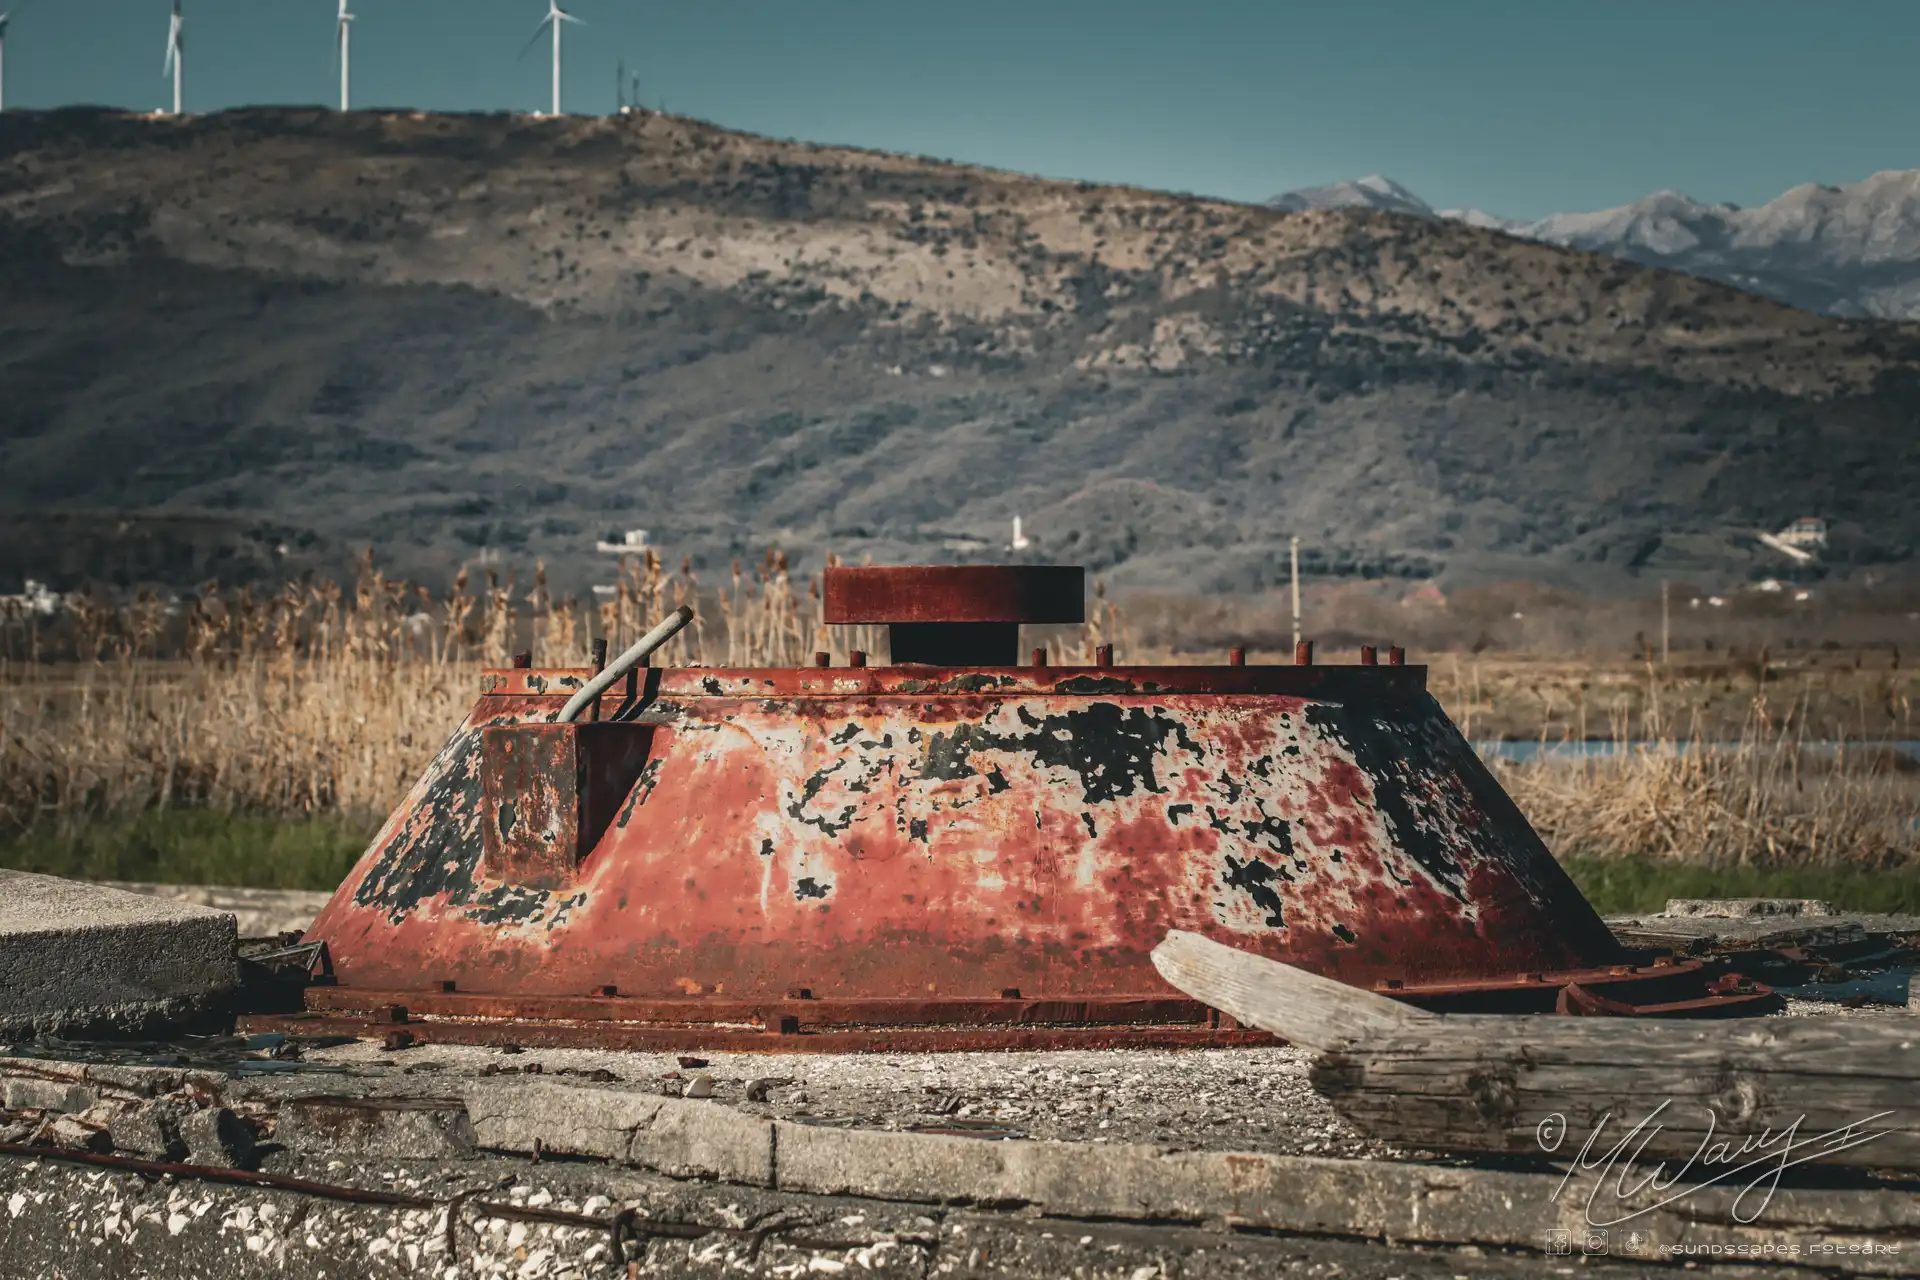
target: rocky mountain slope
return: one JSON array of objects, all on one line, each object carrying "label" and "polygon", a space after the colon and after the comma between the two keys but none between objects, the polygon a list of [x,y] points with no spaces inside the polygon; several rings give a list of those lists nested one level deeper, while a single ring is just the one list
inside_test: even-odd
[{"label": "rocky mountain slope", "polygon": [[1311,571],[1611,583],[1706,544],[1713,573],[1752,569],[1751,532],[1809,512],[1829,517],[1840,567],[1899,561],[1920,534],[1911,425],[1920,394],[1920,329],[1835,321],[1711,283],[1450,222],[1339,210],[1296,213],[752,137],[653,113],[603,119],[256,111],[174,120],[81,111],[0,116],[0,499],[8,511],[165,513],[315,531],[332,546],[372,543],[399,570],[438,574],[487,547],[581,586],[597,571],[591,541],[610,527],[639,527],[712,569],[778,539],[811,567],[825,549],[892,560],[995,555],[1017,513],[1044,557],[1087,563],[1122,587],[1257,590],[1284,578],[1286,537],[1303,537]]},{"label": "rocky mountain slope", "polygon": [[1920,319],[1920,170],[1883,172],[1838,188],[1805,183],[1756,208],[1703,204],[1679,193],[1666,190],[1621,207],[1593,213],[1561,213],[1532,222],[1505,219],[1473,209],[1436,210],[1405,187],[1379,176],[1287,193],[1268,202],[1275,209],[1362,208],[1455,220],[1539,241],[1588,250],[1720,281],[1798,306],[1839,316]]}]

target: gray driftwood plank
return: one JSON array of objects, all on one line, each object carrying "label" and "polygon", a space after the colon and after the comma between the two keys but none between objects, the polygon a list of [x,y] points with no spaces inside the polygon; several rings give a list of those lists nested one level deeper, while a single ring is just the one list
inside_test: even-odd
[{"label": "gray driftwood plank", "polygon": [[1363,1132],[1415,1148],[1531,1154],[1596,1161],[1623,1140],[1645,1160],[1695,1158],[1697,1168],[1769,1158],[1920,1172],[1920,1019],[1762,1018],[1702,1021],[1433,1014],[1177,930],[1153,954],[1157,969],[1176,987],[1248,1024],[1321,1052],[1310,1072],[1314,1087]]}]

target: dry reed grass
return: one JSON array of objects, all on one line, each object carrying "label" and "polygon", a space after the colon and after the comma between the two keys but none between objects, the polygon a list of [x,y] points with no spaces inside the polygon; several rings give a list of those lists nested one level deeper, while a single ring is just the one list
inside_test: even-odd
[{"label": "dry reed grass", "polygon": [[[117,607],[79,600],[62,640],[68,661],[44,661],[52,637],[39,634],[37,621],[17,612],[6,621],[0,668],[0,835],[175,807],[206,807],[246,813],[383,815],[395,805],[471,703],[480,667],[504,665],[525,645],[543,666],[586,666],[596,637],[616,653],[680,604],[694,604],[697,618],[655,661],[682,666],[796,666],[825,651],[839,665],[856,649],[886,661],[885,627],[828,627],[818,578],[796,583],[784,555],[774,550],[755,568],[735,564],[718,589],[705,590],[688,562],[671,574],[654,552],[623,560],[613,595],[593,606],[551,596],[542,572],[527,593],[491,574],[473,584],[464,572],[443,595],[385,577],[369,558],[351,587],[329,582],[295,584],[271,594],[205,588],[182,609],[145,593]],[[1118,612],[1100,594],[1087,626],[1055,638],[1061,662],[1091,662],[1094,647],[1119,633]]]},{"label": "dry reed grass", "polygon": [[1595,743],[1541,736],[1534,759],[1494,761],[1495,772],[1551,848],[1565,858],[1645,857],[1723,868],[1842,867],[1875,871],[1920,865],[1920,772],[1909,757],[1885,744],[1816,741],[1807,735],[1805,714],[1777,716],[1757,697],[1741,733],[1730,741],[1715,740],[1696,713],[1677,731],[1653,716],[1636,731],[1623,719],[1614,721],[1612,736]]},{"label": "dry reed grass", "polygon": [[[272,594],[204,590],[181,610],[144,595],[115,608],[83,603],[71,619],[68,661],[50,661],[28,618],[9,619],[0,664],[0,835],[185,807],[255,814],[381,816],[397,802],[471,702],[477,670],[530,647],[541,666],[586,666],[594,637],[616,652],[678,604],[694,603],[699,618],[659,659],[668,665],[801,666],[824,650],[840,665],[855,648],[885,662],[886,629],[826,626],[818,580],[795,581],[785,557],[773,551],[756,567],[735,566],[716,588],[703,585],[687,562],[671,573],[654,553],[623,561],[613,595],[592,605],[551,596],[542,573],[525,593],[511,581],[459,579],[443,594],[387,578],[368,560],[354,584],[306,583]],[[1503,781],[1556,850],[1584,858],[1645,855],[1717,865],[1899,865],[1920,856],[1920,779],[1891,767],[1894,755],[1850,750],[1822,759],[1808,746],[1814,720],[1805,691],[1795,703],[1780,683],[1746,694],[1746,718],[1731,743],[1706,745],[1724,726],[1705,717],[1689,686],[1649,666],[1636,686],[1587,680],[1533,722],[1542,742],[1603,737],[1616,745],[1610,754],[1498,764]],[[1513,722],[1500,709],[1526,695],[1512,665],[1477,661],[1434,672],[1434,688],[1470,736]],[[1123,613],[1099,591],[1086,626],[1043,634],[1059,663],[1090,663],[1096,645],[1116,641],[1131,660],[1165,660],[1165,653],[1132,652]]]}]

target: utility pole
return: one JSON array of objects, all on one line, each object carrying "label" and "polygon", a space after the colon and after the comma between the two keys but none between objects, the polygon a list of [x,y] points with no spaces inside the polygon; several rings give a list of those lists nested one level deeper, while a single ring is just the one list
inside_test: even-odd
[{"label": "utility pole", "polygon": [[1661,606],[1662,612],[1661,639],[1662,667],[1669,666],[1670,648],[1670,583],[1663,579],[1661,583]]},{"label": "utility pole", "polygon": [[1301,641],[1301,611],[1299,573],[1299,538],[1295,536],[1290,539],[1290,566],[1292,613],[1292,636],[1296,651]]}]

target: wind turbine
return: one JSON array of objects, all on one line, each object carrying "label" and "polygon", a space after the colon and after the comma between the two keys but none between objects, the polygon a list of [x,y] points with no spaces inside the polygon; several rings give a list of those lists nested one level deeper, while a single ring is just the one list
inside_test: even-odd
[{"label": "wind turbine", "polygon": [[175,116],[182,114],[183,34],[184,22],[180,0],[173,0],[171,17],[165,59],[163,63],[163,76],[171,73],[173,96],[172,112]]},{"label": "wind turbine", "polygon": [[340,71],[340,109],[343,113],[349,110],[350,65],[350,24],[355,16],[348,11],[347,0],[339,0],[336,40],[336,57]]},{"label": "wind turbine", "polygon": [[0,110],[5,108],[4,80],[5,74],[5,40],[10,21],[26,9],[33,0],[24,0],[17,8],[6,12],[0,12]]},{"label": "wind turbine", "polygon": [[558,116],[561,112],[561,23],[568,22],[585,25],[582,21],[561,9],[557,0],[548,0],[549,6],[547,15],[537,27],[534,35],[520,53],[523,58],[547,29],[551,27],[552,53],[551,115]]}]

